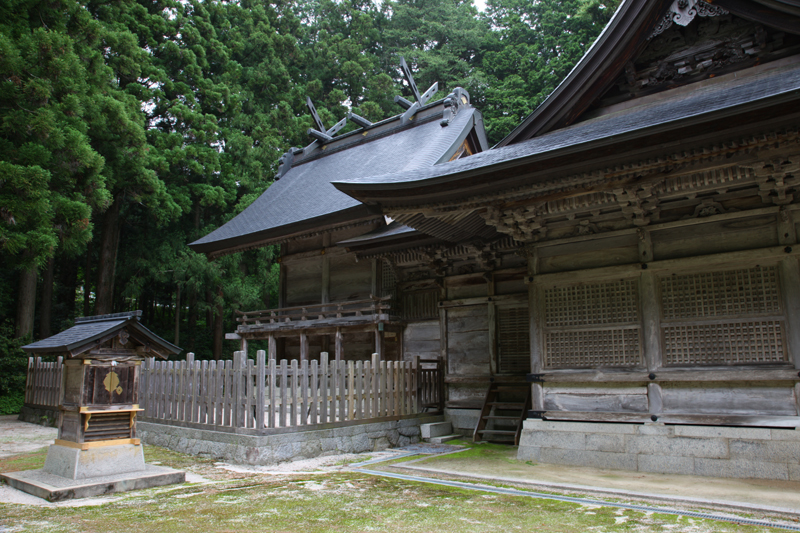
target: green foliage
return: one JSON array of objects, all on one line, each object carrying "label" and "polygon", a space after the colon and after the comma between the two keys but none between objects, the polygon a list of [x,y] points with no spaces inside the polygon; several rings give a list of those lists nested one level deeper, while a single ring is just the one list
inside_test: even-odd
[{"label": "green foliage", "polygon": [[[235,328],[233,311],[277,305],[277,250],[271,247],[239,253],[211,261],[186,246],[225,223],[251,203],[272,183],[279,156],[291,146],[305,146],[311,118],[305,107],[305,95],[311,96],[328,128],[352,110],[374,122],[401,112],[392,97],[409,93],[398,67],[400,55],[409,61],[421,91],[438,81],[441,97],[458,85],[466,88],[486,118],[491,142],[498,141],[548,95],[592,42],[610,16],[618,0],[592,0],[490,0],[486,13],[478,13],[470,0],[320,0],[268,3],[251,0],[127,0],[111,3],[100,0],[22,0],[0,4],[0,258],[0,317],[16,314],[18,272],[35,267],[41,275],[48,261],[55,257],[53,332],[67,328],[78,314],[92,314],[103,269],[113,272],[112,312],[142,308],[146,325],[172,341],[177,317],[181,347],[210,357],[214,316],[222,309],[225,332]],[[16,360],[5,352],[1,364],[14,366]],[[3,330],[6,351],[11,331]]]},{"label": "green foliage", "polygon": [[26,379],[28,356],[19,348],[26,343],[26,339],[16,339],[12,337],[13,330],[9,324],[0,324],[0,414],[13,414],[18,413],[23,401]]}]

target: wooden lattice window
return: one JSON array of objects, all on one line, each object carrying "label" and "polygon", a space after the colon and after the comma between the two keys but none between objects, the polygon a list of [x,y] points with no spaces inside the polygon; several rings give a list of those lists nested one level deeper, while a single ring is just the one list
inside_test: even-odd
[{"label": "wooden lattice window", "polygon": [[639,293],[637,280],[630,279],[616,281],[573,285],[549,288],[544,291],[544,314],[545,368],[592,368],[608,366],[619,367],[631,367],[642,365],[641,329],[639,315]]},{"label": "wooden lattice window", "polygon": [[714,272],[673,275],[661,278],[662,328],[664,343],[664,364],[669,365],[708,365],[754,363],[781,363],[787,361],[784,338],[784,320],[780,297],[779,275],[776,266],[767,266]]},{"label": "wooden lattice window", "polygon": [[529,332],[530,324],[528,307],[516,307],[514,308],[498,308],[496,313],[498,370],[498,374],[524,374],[530,372],[530,337]]},{"label": "wooden lattice window", "polygon": [[381,262],[381,297],[391,296],[393,300],[396,298],[396,288],[398,280],[394,268],[389,261],[383,259]]},{"label": "wooden lattice window", "polygon": [[411,291],[403,293],[402,302],[403,317],[407,320],[421,320],[438,318],[439,315],[438,306],[440,290],[437,288],[423,290]]}]

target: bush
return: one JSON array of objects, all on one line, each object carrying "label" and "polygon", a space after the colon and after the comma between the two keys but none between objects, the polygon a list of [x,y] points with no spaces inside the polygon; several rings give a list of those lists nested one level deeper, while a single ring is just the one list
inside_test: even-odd
[{"label": "bush", "polygon": [[18,413],[24,399],[28,356],[19,348],[26,343],[26,339],[14,339],[12,327],[3,323],[0,327],[0,414],[11,414]]},{"label": "bush", "polygon": [[9,415],[18,414],[21,410],[24,400],[24,392],[19,392],[13,394],[0,397],[0,415]]}]

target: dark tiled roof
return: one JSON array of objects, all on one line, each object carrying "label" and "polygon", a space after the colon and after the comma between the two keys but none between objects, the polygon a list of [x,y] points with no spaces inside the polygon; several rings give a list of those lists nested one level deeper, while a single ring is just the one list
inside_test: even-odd
[{"label": "dark tiled roof", "polygon": [[156,346],[169,353],[179,353],[181,349],[159,337],[139,323],[137,316],[132,314],[128,316],[121,316],[107,315],[95,317],[86,317],[82,319],[74,326],[50,337],[22,347],[23,350],[29,353],[60,353],[71,352],[84,346],[93,341],[107,336],[126,327],[141,334]]},{"label": "dark tiled roof", "polygon": [[406,236],[419,232],[413,228],[394,221],[389,224],[378,228],[365,234],[349,239],[337,242],[337,245],[344,246],[355,244],[361,244],[369,242],[386,240],[401,236]]},{"label": "dark tiled roof", "polygon": [[429,120],[381,133],[374,140],[369,135],[349,135],[356,141],[339,148],[334,143],[332,151],[296,164],[278,181],[273,184],[250,206],[226,224],[190,245],[196,251],[204,253],[223,252],[232,248],[245,247],[249,244],[278,238],[331,222],[344,222],[373,215],[373,211],[330,185],[332,181],[405,171],[434,165],[450,152],[454,145],[462,140],[481,116],[474,108],[466,107],[459,111],[447,127],[440,126],[441,111],[431,116]]},{"label": "dark tiled roof", "polygon": [[369,196],[369,191],[395,191],[457,180],[463,174],[488,173],[492,167],[502,168],[506,166],[547,159],[566,149],[573,151],[618,140],[631,135],[641,136],[651,130],[696,117],[731,110],[740,106],[755,107],[761,100],[766,104],[779,97],[790,99],[800,99],[800,64],[795,63],[740,79],[714,83],[688,90],[677,89],[675,94],[663,93],[655,101],[601,116],[517,144],[490,150],[448,163],[431,167],[419,168],[407,172],[351,178],[333,183],[337,188],[358,197]]}]

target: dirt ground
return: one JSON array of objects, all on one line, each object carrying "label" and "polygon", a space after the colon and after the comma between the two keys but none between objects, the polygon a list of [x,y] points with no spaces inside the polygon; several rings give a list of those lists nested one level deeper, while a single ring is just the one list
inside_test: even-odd
[{"label": "dirt ground", "polygon": [[[335,455],[265,467],[232,465],[205,458],[194,457],[153,446],[145,446],[146,461],[187,471],[187,483],[87,499],[50,503],[0,484],[0,533],[34,532],[106,532],[110,529],[140,533],[200,531],[221,532],[277,531],[312,533],[378,531],[437,532],[443,529],[469,533],[525,531],[550,532],[736,532],[777,531],[771,528],[604,506],[591,503],[567,502],[439,486],[421,482],[380,477],[353,469],[353,464],[375,459],[396,459],[393,464],[373,465],[374,469],[414,471],[403,467],[405,453],[393,450],[372,453]],[[55,435],[55,430],[18,422],[5,417],[0,422],[0,472],[42,468],[48,447]],[[488,447],[469,448],[465,454],[480,469],[495,469],[504,463],[519,467],[507,450]],[[436,469],[455,459],[459,454],[407,464],[414,468]],[[784,516],[781,523],[792,524]]]}]

